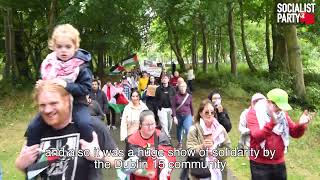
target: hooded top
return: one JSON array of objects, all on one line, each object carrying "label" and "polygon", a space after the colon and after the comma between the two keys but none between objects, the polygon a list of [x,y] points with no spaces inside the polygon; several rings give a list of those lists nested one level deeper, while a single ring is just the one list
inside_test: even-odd
[{"label": "hooded top", "polygon": [[49,79],[59,78],[63,79],[67,82],[67,86],[64,88],[72,95],[74,99],[74,103],[77,104],[81,103],[82,104],[86,104],[86,100],[85,96],[91,91],[92,74],[89,68],[89,63],[88,63],[91,59],[91,54],[87,51],[82,49],[78,49],[73,57],[69,60],[64,62],[59,60],[58,59],[55,52],[50,53],[42,63],[41,66],[41,71],[42,79],[46,80]]},{"label": "hooded top", "polygon": [[91,54],[87,51],[83,49],[79,48],[76,52],[74,56],[74,58],[77,58],[82,60],[86,62],[84,63],[91,61]]}]

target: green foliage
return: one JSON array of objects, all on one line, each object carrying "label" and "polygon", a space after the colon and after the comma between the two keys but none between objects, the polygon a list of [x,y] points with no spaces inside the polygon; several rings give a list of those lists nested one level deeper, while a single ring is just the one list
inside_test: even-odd
[{"label": "green foliage", "polygon": [[293,105],[298,107],[305,108],[313,110],[320,109],[320,100],[319,96],[320,92],[320,76],[315,74],[309,74],[305,77],[309,82],[306,86],[306,90],[307,94],[305,99],[300,99],[295,95],[291,86],[291,80],[288,75],[279,73],[275,74],[270,74],[265,71],[260,71],[256,73],[252,73],[247,69],[245,64],[239,64],[239,72],[237,77],[235,77],[228,72],[230,72],[229,67],[225,66],[225,65],[221,67],[219,72],[215,71],[212,66],[209,68],[208,73],[204,73],[199,70],[196,74],[196,79],[198,87],[209,87],[212,89],[218,89],[225,95],[234,98],[245,98],[249,99],[254,93],[259,92],[265,94],[269,91],[274,88],[280,88],[285,90],[289,95],[289,100]]},{"label": "green foliage", "polygon": [[[34,82],[26,81],[24,82],[20,81],[18,82],[11,79],[2,79],[0,82],[0,97],[6,97],[15,96],[18,92],[23,91],[27,91],[25,90],[32,91],[33,88],[35,83]],[[15,83],[12,82],[14,81]]]},{"label": "green foliage", "polygon": [[319,83],[310,83],[310,84],[306,86],[307,95],[306,100],[308,103],[314,105],[316,109],[320,109],[320,95],[319,97],[320,91],[320,87]]},{"label": "green foliage", "polygon": [[197,81],[203,84],[210,84],[210,86],[225,88],[227,88],[230,84],[234,84],[234,87],[241,87],[245,91],[251,93],[259,92],[264,93],[268,92],[269,90],[277,87],[280,88],[286,89],[290,91],[289,85],[291,80],[286,80],[284,75],[283,78],[280,74],[272,75],[270,76],[267,72],[261,71],[263,72],[253,73],[249,72],[247,68],[244,68],[245,64],[240,64],[238,69],[239,73],[237,77],[235,77],[228,72],[230,72],[229,68],[225,65],[220,68],[220,71],[216,71],[211,67],[209,68],[208,73],[197,72]]},{"label": "green foliage", "polygon": [[[229,83],[228,82],[228,86],[223,89],[222,90],[224,94],[225,95],[230,98],[237,99],[243,99],[245,97],[250,97],[250,96],[239,84]],[[249,98],[245,98],[248,100],[249,100]]]},{"label": "green foliage", "polygon": [[[26,85],[18,84],[14,86],[8,84],[4,85],[1,81],[0,88],[0,93],[1,91],[0,97],[2,97],[0,100],[0,127],[13,126],[14,123],[21,120],[27,116],[26,112],[29,112],[34,111],[35,107],[33,105],[31,97],[32,95],[32,89]],[[31,120],[29,119],[24,119],[27,120]],[[17,90],[12,90],[15,89]]]}]

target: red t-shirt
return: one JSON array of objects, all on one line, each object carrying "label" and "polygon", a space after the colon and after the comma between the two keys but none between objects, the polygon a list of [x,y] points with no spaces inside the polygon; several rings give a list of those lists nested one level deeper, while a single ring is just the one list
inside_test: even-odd
[{"label": "red t-shirt", "polygon": [[174,77],[170,79],[170,82],[171,86],[176,87],[177,86],[177,82],[179,77],[175,77],[174,75]]},{"label": "red t-shirt", "polygon": [[109,102],[111,99],[111,90],[110,89],[112,88],[108,87],[107,88],[107,97]]},{"label": "red t-shirt", "polygon": [[[141,137],[139,130],[130,135],[127,142],[130,144],[137,145],[143,148],[145,148],[149,143],[151,146],[151,148],[154,148],[154,135],[152,135],[149,139],[145,139]],[[164,152],[165,157],[167,158],[169,162],[175,162],[176,160],[177,159],[173,156],[168,156],[168,151],[170,150],[174,150],[172,146],[164,146],[160,144],[158,146],[158,151],[163,150]],[[152,163],[155,163],[153,158],[151,157],[147,157],[147,160],[148,166],[147,170],[152,170],[153,168],[156,172],[157,170],[154,164]],[[134,176],[134,179],[137,180],[158,180],[158,176],[157,175],[152,179],[146,178],[148,177],[138,176],[133,174],[130,176]],[[159,136],[161,132],[160,130],[156,129],[156,133],[158,137]],[[170,180],[170,177],[168,177],[168,180]],[[158,174],[157,171],[156,174]]]}]

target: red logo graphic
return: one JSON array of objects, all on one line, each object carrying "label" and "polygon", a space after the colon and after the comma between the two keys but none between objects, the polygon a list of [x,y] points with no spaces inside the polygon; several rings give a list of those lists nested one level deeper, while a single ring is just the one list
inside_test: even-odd
[{"label": "red logo graphic", "polygon": [[315,19],[314,14],[309,13],[305,12],[301,12],[303,13],[300,13],[300,20],[299,18],[300,23],[305,23],[306,25],[313,24],[315,23]]}]

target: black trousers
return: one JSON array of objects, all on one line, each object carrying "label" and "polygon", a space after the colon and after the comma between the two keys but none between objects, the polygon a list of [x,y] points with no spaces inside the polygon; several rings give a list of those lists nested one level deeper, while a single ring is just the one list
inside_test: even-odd
[{"label": "black trousers", "polygon": [[[106,114],[107,120],[107,125],[110,125],[115,126],[116,114],[116,113],[113,108],[109,108],[109,112]],[[110,122],[111,119],[112,122]]]},{"label": "black trousers", "polygon": [[155,117],[156,124],[158,125],[160,124],[159,122],[159,118],[157,112],[158,114],[158,108],[157,110],[158,102],[155,98],[153,98],[147,97],[146,101],[146,105],[148,108],[150,110],[154,113]]},{"label": "black trousers", "polygon": [[250,162],[251,176],[252,180],[286,180],[287,178],[286,168],[285,163],[277,164],[264,164],[255,162],[250,160]]}]

